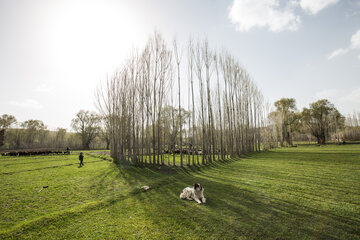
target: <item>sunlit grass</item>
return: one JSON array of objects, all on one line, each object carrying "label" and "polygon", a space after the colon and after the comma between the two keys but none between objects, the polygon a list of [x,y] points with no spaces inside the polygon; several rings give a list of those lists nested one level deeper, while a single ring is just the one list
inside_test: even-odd
[{"label": "sunlit grass", "polygon": [[[282,148],[249,155],[245,158],[229,160],[225,163],[217,163],[206,166],[185,168],[164,167],[118,167],[108,161],[85,154],[85,166],[79,169],[77,153],[72,155],[20,157],[0,157],[0,239],[75,239],[79,238],[100,239],[237,239],[360,239],[360,145],[300,146],[296,148]],[[207,203],[203,205],[179,199],[179,194],[184,187],[192,185],[193,182],[199,182],[204,186]],[[143,185],[148,185],[153,188],[146,192],[139,189]]]}]

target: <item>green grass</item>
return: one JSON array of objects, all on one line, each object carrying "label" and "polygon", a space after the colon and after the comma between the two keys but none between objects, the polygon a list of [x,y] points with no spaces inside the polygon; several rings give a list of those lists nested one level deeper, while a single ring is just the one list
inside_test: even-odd
[{"label": "green grass", "polygon": [[[188,168],[154,167],[150,168],[118,167],[110,162],[94,156],[85,155],[85,167],[78,168],[77,155],[65,155],[22,157],[0,157],[0,239],[360,239],[360,145],[301,146],[294,148],[283,148],[249,155],[245,158],[237,159],[198,168],[194,167]],[[205,188],[206,204],[199,205],[192,201],[179,200],[179,194],[184,187],[191,185],[199,181]],[[139,188],[143,185],[149,185],[153,188],[145,192]],[[41,191],[42,186],[50,186]]]}]

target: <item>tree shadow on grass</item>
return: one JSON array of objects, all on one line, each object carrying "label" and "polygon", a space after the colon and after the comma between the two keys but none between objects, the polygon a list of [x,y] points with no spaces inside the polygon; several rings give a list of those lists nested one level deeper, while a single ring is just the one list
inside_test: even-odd
[{"label": "tree shadow on grass", "polygon": [[180,182],[165,186],[157,191],[143,193],[136,196],[137,200],[144,203],[145,212],[148,218],[153,220],[154,224],[167,231],[169,227],[165,219],[172,219],[173,234],[179,231],[189,235],[184,237],[210,237],[216,239],[233,239],[235,235],[240,238],[251,239],[306,239],[310,238],[325,239],[358,239],[360,235],[359,228],[360,224],[359,220],[353,219],[327,211],[316,209],[281,199],[269,198],[258,192],[254,192],[196,176],[187,175],[183,181],[189,182],[195,180],[200,180],[202,184],[208,186],[205,195],[208,201],[205,205],[199,205],[194,202],[180,200],[179,195],[184,184]]},{"label": "tree shadow on grass", "polygon": [[[360,239],[360,220],[331,210],[317,209],[295,201],[271,197],[262,193],[261,188],[257,191],[251,191],[244,188],[236,187],[236,180],[225,179],[211,174],[209,170],[221,171],[221,168],[232,168],[226,164],[231,163],[238,160],[222,162],[215,162],[202,166],[193,166],[181,168],[175,168],[164,166],[145,166],[141,167],[117,166],[118,173],[117,178],[123,179],[135,187],[140,187],[139,183],[151,183],[152,190],[147,192],[135,191],[131,195],[143,208],[145,217],[150,220],[163,231],[172,234],[177,238],[206,238],[210,236],[214,239],[233,239],[234,237],[250,239]],[[194,202],[179,200],[179,194],[183,188],[192,184],[194,182],[200,182],[206,187],[205,196],[209,201],[204,205],[199,205]],[[125,198],[114,199],[111,204],[118,203]],[[297,194],[305,194],[298,190]]]}]

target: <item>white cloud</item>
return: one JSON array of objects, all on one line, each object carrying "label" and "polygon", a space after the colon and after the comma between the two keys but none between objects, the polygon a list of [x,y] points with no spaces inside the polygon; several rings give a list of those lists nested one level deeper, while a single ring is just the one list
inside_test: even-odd
[{"label": "white cloud", "polygon": [[316,100],[321,99],[327,99],[332,103],[333,103],[338,110],[344,115],[345,115],[354,111],[360,111],[359,107],[360,105],[360,88],[356,88],[352,90],[331,89],[327,89],[320,91],[315,94],[315,98]]},{"label": "white cloud", "polygon": [[356,49],[360,49],[360,28],[351,38],[351,48]]},{"label": "white cloud", "polygon": [[252,28],[257,27],[266,27],[269,31],[278,32],[289,30],[292,31],[296,31],[299,27],[301,23],[301,17],[295,13],[295,9],[299,7],[308,13],[314,15],[327,7],[337,3],[341,0],[293,0],[287,1],[286,5],[281,7],[280,4],[280,0],[234,0],[229,12],[229,18],[236,26],[237,31],[248,31]]},{"label": "white cloud", "polygon": [[11,101],[8,103],[14,106],[23,108],[40,109],[44,107],[40,104],[40,103],[35,100],[31,99],[26,99],[22,101]]},{"label": "white cloud", "polygon": [[349,93],[344,95],[344,96],[340,99],[346,102],[352,102],[358,104],[356,105],[360,104],[360,88],[356,88],[358,89],[353,90]]},{"label": "white cloud", "polygon": [[35,88],[35,91],[40,92],[49,92],[53,89],[52,88],[45,84],[42,84],[38,86]]},{"label": "white cloud", "polygon": [[341,0],[301,0],[300,3],[301,8],[305,10],[307,12],[311,14],[316,14],[323,9],[331,5],[335,4]]},{"label": "white cloud", "polygon": [[333,51],[328,57],[329,60],[337,56],[345,54],[350,50],[348,49],[339,48],[339,49]]},{"label": "white cloud", "polygon": [[317,99],[323,99],[334,98],[341,97],[344,93],[344,91],[343,90],[331,89],[325,89],[327,90],[323,90],[319,92],[316,92],[315,97]]},{"label": "white cloud", "polygon": [[340,48],[336,50],[335,50],[330,54],[329,54],[328,58],[329,60],[340,55],[342,55],[347,53],[350,51],[360,49],[360,28],[356,33],[352,35],[350,42],[351,42],[349,46],[345,48]]},{"label": "white cloud", "polygon": [[234,0],[233,4],[230,9],[229,17],[234,24],[235,24],[238,31],[248,31],[254,27],[266,27],[269,31],[278,32],[287,30],[296,31],[301,23],[300,17],[295,14],[294,11],[295,6],[297,6],[297,2],[291,1],[284,7],[280,9],[280,4],[278,0]]}]

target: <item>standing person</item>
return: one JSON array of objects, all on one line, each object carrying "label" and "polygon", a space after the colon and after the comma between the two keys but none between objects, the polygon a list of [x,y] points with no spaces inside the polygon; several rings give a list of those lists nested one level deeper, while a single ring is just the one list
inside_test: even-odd
[{"label": "standing person", "polygon": [[83,160],[84,158],[84,156],[82,152],[80,152],[79,158],[80,162],[80,166],[78,167],[84,166]]}]

